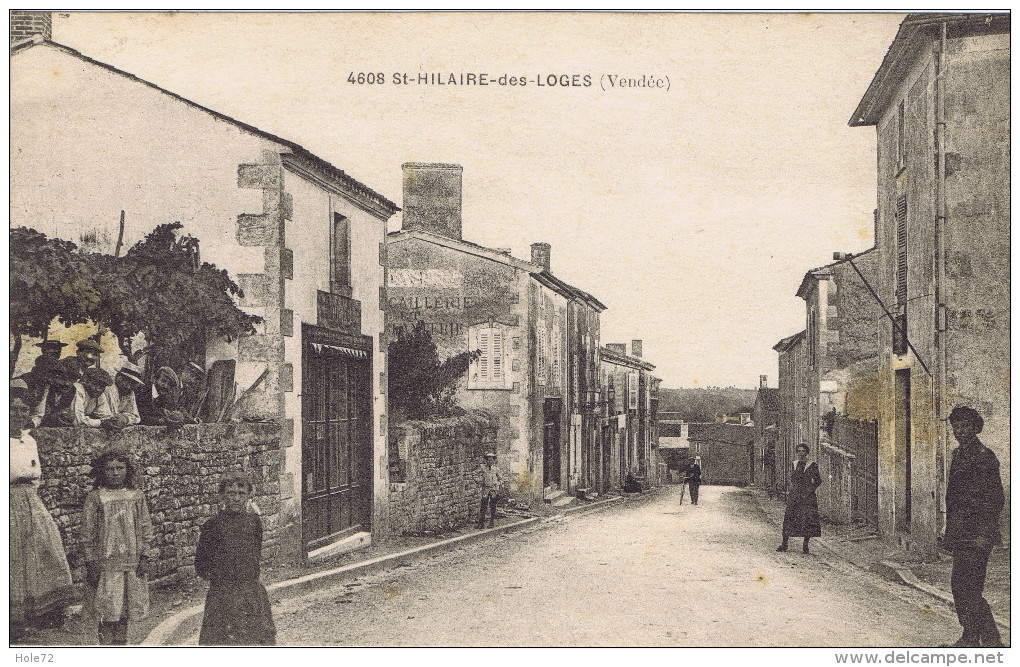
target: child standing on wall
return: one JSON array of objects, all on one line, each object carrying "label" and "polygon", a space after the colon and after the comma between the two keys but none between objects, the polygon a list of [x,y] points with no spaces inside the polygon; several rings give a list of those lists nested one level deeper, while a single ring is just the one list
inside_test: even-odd
[{"label": "child standing on wall", "polygon": [[94,591],[93,604],[100,643],[106,645],[123,645],[127,643],[128,622],[142,619],[148,614],[149,600],[147,576],[152,529],[146,501],[141,491],[135,489],[134,466],[128,454],[122,450],[107,448],[92,463],[92,474],[96,487],[85,499],[83,531],[88,583]]},{"label": "child standing on wall", "polygon": [[247,474],[238,471],[223,474],[218,485],[224,509],[202,526],[195,562],[198,575],[210,582],[199,640],[200,645],[275,645],[276,633],[267,592],[259,579],[263,530],[260,515],[247,510],[253,490],[253,483]]}]

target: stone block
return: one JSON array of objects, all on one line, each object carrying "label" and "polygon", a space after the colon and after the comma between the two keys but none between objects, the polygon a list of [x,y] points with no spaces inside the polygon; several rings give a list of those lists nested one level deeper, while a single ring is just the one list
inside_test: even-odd
[{"label": "stone block", "polygon": [[236,237],[239,244],[243,246],[276,246],[282,243],[280,226],[277,220],[273,219],[266,215],[242,214],[238,216],[237,223]]},{"label": "stone block", "polygon": [[237,275],[237,282],[243,293],[239,303],[243,307],[263,307],[276,300],[273,295],[274,287],[274,282],[268,275],[261,273],[242,273]]},{"label": "stone block", "polygon": [[293,195],[284,191],[280,201],[280,215],[282,219],[289,221],[293,219]]},{"label": "stone block", "polygon": [[249,189],[279,188],[282,181],[282,171],[280,166],[276,165],[246,164],[241,164],[238,168],[238,187]]},{"label": "stone block", "polygon": [[282,336],[291,337],[294,335],[294,311],[291,309],[281,309],[280,318],[280,332]]},{"label": "stone block", "polygon": [[253,335],[240,337],[238,341],[238,362],[284,362],[284,352],[283,337],[278,335],[257,334]]},{"label": "stone block", "polygon": [[294,389],[294,371],[292,363],[285,363],[280,365],[279,369],[278,384],[279,391],[288,392],[292,392]]}]

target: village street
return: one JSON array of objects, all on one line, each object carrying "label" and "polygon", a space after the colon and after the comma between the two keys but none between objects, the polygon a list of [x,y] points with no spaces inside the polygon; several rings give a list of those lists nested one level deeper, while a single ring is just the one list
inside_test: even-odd
[{"label": "village street", "polygon": [[699,506],[678,505],[678,486],[595,513],[575,515],[537,528],[473,544],[439,556],[274,604],[279,645],[406,646],[844,646],[935,646],[959,633],[952,611],[913,590],[866,573],[819,547],[809,556],[796,551],[776,553],[777,533],[748,491],[731,487],[705,486]]}]

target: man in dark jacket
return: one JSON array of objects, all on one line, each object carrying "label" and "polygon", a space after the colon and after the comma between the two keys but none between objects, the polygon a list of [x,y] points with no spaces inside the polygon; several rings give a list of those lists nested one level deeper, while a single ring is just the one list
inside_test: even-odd
[{"label": "man in dark jacket", "polygon": [[698,505],[699,492],[701,481],[701,466],[696,458],[692,463],[687,474],[687,480],[691,498],[692,505]]},{"label": "man in dark jacket", "polygon": [[959,621],[963,628],[963,635],[951,647],[1002,647],[1001,638],[988,603],[983,596],[987,565],[992,547],[1001,542],[998,517],[1005,504],[998,459],[976,436],[983,430],[983,418],[971,407],[957,407],[952,410],[949,421],[959,446],[952,453],[946,496],[946,529],[942,546],[953,553],[951,587]]}]

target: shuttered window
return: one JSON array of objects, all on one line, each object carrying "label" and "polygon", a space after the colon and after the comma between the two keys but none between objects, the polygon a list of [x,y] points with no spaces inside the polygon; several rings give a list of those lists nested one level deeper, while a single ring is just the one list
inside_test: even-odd
[{"label": "shuttered window", "polygon": [[906,196],[899,196],[896,202],[895,220],[896,224],[896,274],[895,297],[898,312],[894,315],[898,323],[898,327],[893,325],[893,351],[898,354],[906,354],[907,344],[905,333],[907,329],[908,277],[908,254],[907,205]]},{"label": "shuttered window", "polygon": [[472,350],[477,350],[482,354],[470,364],[468,389],[502,389],[509,388],[507,368],[507,356],[506,331],[499,327],[477,326],[469,328],[469,345]]},{"label": "shuttered window", "polygon": [[637,410],[638,406],[639,375],[637,371],[633,371],[628,374],[629,407],[629,409]]}]

